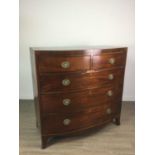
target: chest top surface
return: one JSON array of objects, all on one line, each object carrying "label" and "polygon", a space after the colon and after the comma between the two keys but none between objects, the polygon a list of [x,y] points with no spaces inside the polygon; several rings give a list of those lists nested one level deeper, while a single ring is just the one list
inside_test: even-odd
[{"label": "chest top surface", "polygon": [[30,47],[30,50],[33,51],[51,51],[49,52],[56,51],[71,51],[78,50],[76,51],[81,50],[99,50],[114,49],[118,49],[127,48],[123,46],[122,47],[118,46],[72,46],[68,47],[66,46],[64,47]]}]

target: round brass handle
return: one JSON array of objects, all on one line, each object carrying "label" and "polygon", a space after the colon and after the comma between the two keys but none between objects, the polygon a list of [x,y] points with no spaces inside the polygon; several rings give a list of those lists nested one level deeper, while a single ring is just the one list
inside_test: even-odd
[{"label": "round brass handle", "polygon": [[66,69],[70,67],[70,62],[66,61],[65,61],[61,63],[61,67],[65,69]]},{"label": "round brass handle", "polygon": [[71,122],[71,120],[67,118],[68,119],[64,119],[63,122],[63,124],[66,126],[70,124]]},{"label": "round brass handle", "polygon": [[71,102],[71,100],[69,99],[63,99],[63,104],[64,106],[68,106]]},{"label": "round brass handle", "polygon": [[71,84],[69,83],[71,83],[69,79],[64,79],[63,81],[62,79],[62,84],[63,86],[67,86]]},{"label": "round brass handle", "polygon": [[113,91],[111,90],[110,89],[107,93],[108,96],[112,96],[113,95]]},{"label": "round brass handle", "polygon": [[108,77],[109,80],[113,80],[114,79],[114,75],[113,74],[109,74]]},{"label": "round brass handle", "polygon": [[108,113],[106,114],[111,114],[112,112],[112,111],[109,107],[106,112]]},{"label": "round brass handle", "polygon": [[110,58],[109,61],[110,64],[115,64],[115,59],[114,58]]}]

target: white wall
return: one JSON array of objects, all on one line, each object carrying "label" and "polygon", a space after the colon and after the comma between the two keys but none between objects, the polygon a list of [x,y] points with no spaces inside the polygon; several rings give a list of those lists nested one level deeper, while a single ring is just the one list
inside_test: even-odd
[{"label": "white wall", "polygon": [[113,45],[128,46],[128,53],[126,70],[124,91],[123,100],[134,100],[134,66],[135,62],[134,57],[134,0],[20,0],[20,95],[20,99],[33,99],[32,84],[30,63],[29,48],[31,46],[64,46],[97,45]]}]

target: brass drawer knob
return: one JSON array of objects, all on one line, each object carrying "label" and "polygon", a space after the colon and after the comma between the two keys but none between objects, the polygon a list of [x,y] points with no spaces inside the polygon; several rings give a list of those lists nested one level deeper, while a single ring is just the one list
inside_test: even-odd
[{"label": "brass drawer knob", "polygon": [[113,80],[114,79],[114,75],[113,74],[109,74],[108,77],[109,80]]},{"label": "brass drawer knob", "polygon": [[67,86],[71,84],[69,83],[71,83],[69,79],[64,79],[63,81],[62,79],[62,84],[63,86]]},{"label": "brass drawer knob", "polygon": [[70,124],[71,122],[71,120],[67,118],[68,119],[64,119],[63,122],[63,124],[66,126]]},{"label": "brass drawer knob", "polygon": [[63,99],[63,104],[64,106],[68,106],[71,102],[71,100],[69,99]]},{"label": "brass drawer knob", "polygon": [[70,67],[70,62],[66,61],[65,61],[61,63],[61,67],[65,69],[66,69]]},{"label": "brass drawer knob", "polygon": [[115,59],[114,58],[110,58],[109,61],[110,64],[115,64]]},{"label": "brass drawer knob", "polygon": [[108,96],[112,96],[113,95],[113,91],[111,90],[110,89],[107,93]]},{"label": "brass drawer knob", "polygon": [[111,114],[112,112],[112,111],[109,107],[106,112],[108,113],[106,114]]}]

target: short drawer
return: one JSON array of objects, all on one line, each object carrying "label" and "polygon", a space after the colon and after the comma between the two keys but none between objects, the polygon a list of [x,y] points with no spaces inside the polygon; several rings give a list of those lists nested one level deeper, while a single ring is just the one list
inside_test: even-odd
[{"label": "short drawer", "polygon": [[93,69],[101,69],[114,67],[118,67],[125,66],[126,58],[126,52],[124,51],[122,52],[117,52],[107,53],[103,53],[99,55],[94,55],[93,58]]},{"label": "short drawer", "polygon": [[38,56],[38,66],[39,72],[67,72],[76,71],[89,70],[90,68],[90,57],[89,55],[85,56],[68,56],[48,54],[42,54]]},{"label": "short drawer", "polygon": [[43,113],[69,113],[81,111],[82,109],[100,105],[101,106],[107,104],[108,104],[111,102],[120,102],[121,100],[121,91],[119,90],[117,90],[110,86],[107,87],[99,88],[81,91],[81,92],[62,93],[50,94],[44,94],[40,96],[40,101]]},{"label": "short drawer", "polygon": [[92,73],[88,73],[76,74],[75,73],[69,74],[42,74],[39,79],[40,79],[40,87],[41,93],[48,92],[57,92],[64,91],[79,90],[91,88],[103,87],[107,85],[113,85],[113,83],[115,87],[115,84],[119,85],[120,83],[123,84],[123,78],[124,70],[122,69],[108,69],[110,70],[102,71],[97,71]]},{"label": "short drawer", "polygon": [[43,134],[55,134],[69,132],[78,130],[84,128],[88,128],[95,125],[100,124],[107,120],[112,118],[113,114],[117,113],[118,109],[116,109],[110,106],[110,105],[108,106],[100,106],[96,108],[93,108],[83,112],[70,114],[54,114],[44,115],[42,123],[43,123]]}]

